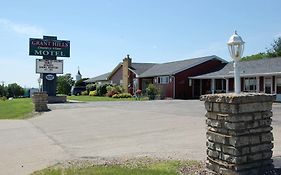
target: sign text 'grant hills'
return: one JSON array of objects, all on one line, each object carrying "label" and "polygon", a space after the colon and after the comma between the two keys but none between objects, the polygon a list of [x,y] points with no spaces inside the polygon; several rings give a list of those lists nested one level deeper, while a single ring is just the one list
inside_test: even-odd
[{"label": "sign text 'grant hills'", "polygon": [[64,57],[70,57],[70,41],[62,40],[54,40],[42,39],[30,38],[29,49],[29,55],[40,56],[47,56]]}]

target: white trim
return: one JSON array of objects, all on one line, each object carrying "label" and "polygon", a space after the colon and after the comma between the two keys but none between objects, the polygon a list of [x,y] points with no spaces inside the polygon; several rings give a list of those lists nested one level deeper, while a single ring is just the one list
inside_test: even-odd
[{"label": "white trim", "polygon": [[260,91],[260,77],[258,76],[256,76],[256,92],[259,93]]},{"label": "white trim", "polygon": [[226,93],[230,92],[229,91],[229,79],[228,78],[224,79],[226,80]]},{"label": "white trim", "polygon": [[[269,76],[277,76],[281,75],[281,72],[274,72],[270,73],[266,73],[258,74],[259,73],[255,74],[240,74],[241,77],[253,77],[260,76],[258,77]],[[195,79],[217,79],[230,78],[234,78],[234,75],[218,76],[220,75],[216,76],[204,77],[204,75],[201,76],[203,77],[190,77],[188,78]]]},{"label": "white trim", "polygon": [[215,79],[211,79],[211,91],[213,95],[215,92]]}]

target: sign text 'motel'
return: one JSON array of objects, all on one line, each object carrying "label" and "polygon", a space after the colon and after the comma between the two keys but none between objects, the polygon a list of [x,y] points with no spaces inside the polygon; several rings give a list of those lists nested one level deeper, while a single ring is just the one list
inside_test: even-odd
[{"label": "sign text 'motel'", "polygon": [[29,55],[40,56],[46,56],[63,57],[70,57],[70,41],[62,40],[54,40],[42,39],[30,38],[29,49]]}]

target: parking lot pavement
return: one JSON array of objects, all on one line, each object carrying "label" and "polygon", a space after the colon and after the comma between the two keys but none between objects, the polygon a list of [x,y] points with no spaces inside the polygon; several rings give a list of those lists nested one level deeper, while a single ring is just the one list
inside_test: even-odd
[{"label": "parking lot pavement", "polygon": [[[122,102],[69,103],[63,104],[56,104],[48,105],[52,110],[34,118],[22,121],[0,121],[0,141],[1,145],[0,154],[0,174],[27,174],[32,171],[40,169],[61,160],[80,158],[113,157],[123,157],[127,158],[139,156],[148,156],[164,158],[204,160],[206,156],[206,150],[205,146],[206,138],[205,134],[206,130],[204,113],[205,115],[204,103],[197,100],[164,100],[162,101],[144,101]],[[273,109],[274,115],[272,124],[275,139],[274,156],[276,165],[281,165],[280,157],[281,155],[281,139],[280,135],[281,131],[281,104],[274,104]]]}]

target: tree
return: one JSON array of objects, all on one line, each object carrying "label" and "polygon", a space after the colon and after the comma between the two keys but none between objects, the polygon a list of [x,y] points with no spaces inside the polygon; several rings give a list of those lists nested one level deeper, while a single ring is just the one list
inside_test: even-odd
[{"label": "tree", "polygon": [[0,97],[7,96],[8,94],[7,89],[8,88],[3,85],[5,84],[1,85],[0,86]]},{"label": "tree", "polygon": [[84,81],[90,78],[84,78],[79,80],[75,83],[75,87],[79,87],[84,86],[82,87],[86,86],[86,83]]},{"label": "tree", "polygon": [[271,44],[271,48],[267,49],[267,51],[265,52],[263,52],[256,54],[248,56],[242,58],[242,61],[256,60],[260,59],[276,57],[280,57],[281,55],[281,37],[277,38],[279,39],[273,40],[275,41]]},{"label": "tree", "polygon": [[24,92],[24,89],[22,87],[15,83],[11,84],[9,84],[7,88],[8,96],[9,97],[16,97],[23,96]]},{"label": "tree", "polygon": [[270,45],[273,47],[267,50],[267,54],[271,57],[277,57],[281,56],[281,37],[277,38],[279,39],[274,40],[273,44]]},{"label": "tree", "polygon": [[71,74],[64,74],[66,75],[58,76],[57,79],[57,93],[60,94],[70,95],[71,91],[71,88],[74,84],[73,77],[72,79]]}]

